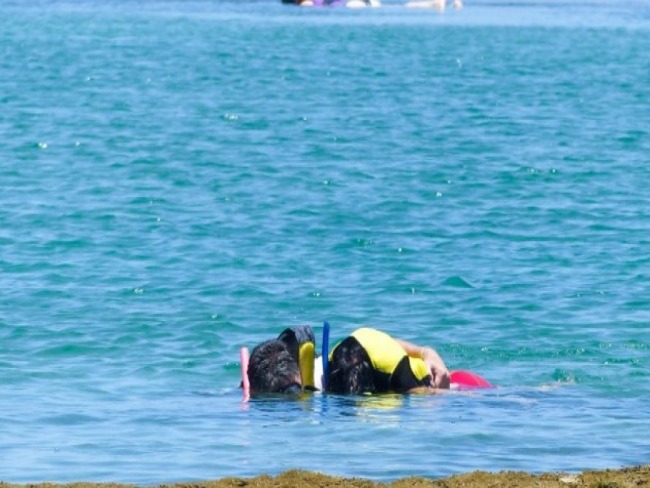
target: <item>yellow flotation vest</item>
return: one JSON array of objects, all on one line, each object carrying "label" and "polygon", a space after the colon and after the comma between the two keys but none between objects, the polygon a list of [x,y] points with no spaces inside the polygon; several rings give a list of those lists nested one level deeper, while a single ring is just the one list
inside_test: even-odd
[{"label": "yellow flotation vest", "polygon": [[[388,375],[392,375],[398,365],[407,354],[400,344],[389,335],[376,329],[368,328],[360,328],[351,334],[362,346],[370,358],[373,368],[377,371]],[[409,362],[410,368],[417,380],[422,380],[431,373],[429,369],[422,359],[409,357]]]}]

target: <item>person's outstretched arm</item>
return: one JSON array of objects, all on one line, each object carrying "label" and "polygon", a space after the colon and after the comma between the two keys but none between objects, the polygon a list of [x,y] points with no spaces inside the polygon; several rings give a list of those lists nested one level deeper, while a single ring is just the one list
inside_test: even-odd
[{"label": "person's outstretched arm", "polygon": [[443,360],[434,348],[421,346],[399,339],[395,339],[410,357],[422,359],[431,371],[433,382],[433,386],[436,388],[448,389],[450,385],[450,377],[449,372]]}]

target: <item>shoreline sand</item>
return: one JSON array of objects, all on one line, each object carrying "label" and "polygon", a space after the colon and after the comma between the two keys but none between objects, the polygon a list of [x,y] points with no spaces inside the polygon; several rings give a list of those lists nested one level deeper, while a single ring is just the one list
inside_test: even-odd
[{"label": "shoreline sand", "polygon": [[[521,472],[507,471],[494,473],[479,471],[443,478],[434,479],[414,477],[405,478],[390,482],[378,482],[360,478],[346,478],[299,470],[290,470],[275,476],[262,475],[252,478],[224,478],[217,480],[162,484],[156,486],[163,488],[321,488],[329,487],[342,488],[462,488],[507,487],[566,488],[615,488],[650,487],[650,465],[639,466],[616,469],[585,471],[579,474],[557,473],[532,474]],[[56,487],[85,488],[123,488],[143,485],[115,483],[92,483],[86,482],[64,483],[11,483],[0,481],[0,488],[52,488]]]}]

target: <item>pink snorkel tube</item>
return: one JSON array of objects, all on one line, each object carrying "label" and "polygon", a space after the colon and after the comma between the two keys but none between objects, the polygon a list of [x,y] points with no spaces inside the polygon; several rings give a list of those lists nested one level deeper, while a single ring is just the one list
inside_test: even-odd
[{"label": "pink snorkel tube", "polygon": [[240,350],[241,376],[242,376],[242,401],[247,402],[250,397],[250,384],[249,379],[247,373],[249,361],[249,352],[247,347],[242,347]]}]

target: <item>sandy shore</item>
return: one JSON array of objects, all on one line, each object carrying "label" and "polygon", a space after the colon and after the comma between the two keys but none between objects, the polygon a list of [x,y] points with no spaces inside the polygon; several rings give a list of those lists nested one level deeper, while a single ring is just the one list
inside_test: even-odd
[{"label": "sandy shore", "polygon": [[[391,483],[382,483],[356,478],[341,478],[305,471],[291,470],[274,477],[264,475],[253,478],[226,478],[219,480],[162,485],[158,488],[272,488],[324,488],[328,487],[345,488],[482,488],[490,487],[499,488],[519,487],[554,488],[627,488],[650,487],[650,465],[613,470],[587,471],[579,474],[551,473],[536,475],[519,472],[504,472],[496,473],[476,472],[439,479],[411,478],[404,478]],[[0,488],[52,488],[56,487],[85,488],[126,488],[134,485],[107,483],[87,483],[83,482],[64,484],[41,483],[37,484],[16,484],[0,482]]]}]

